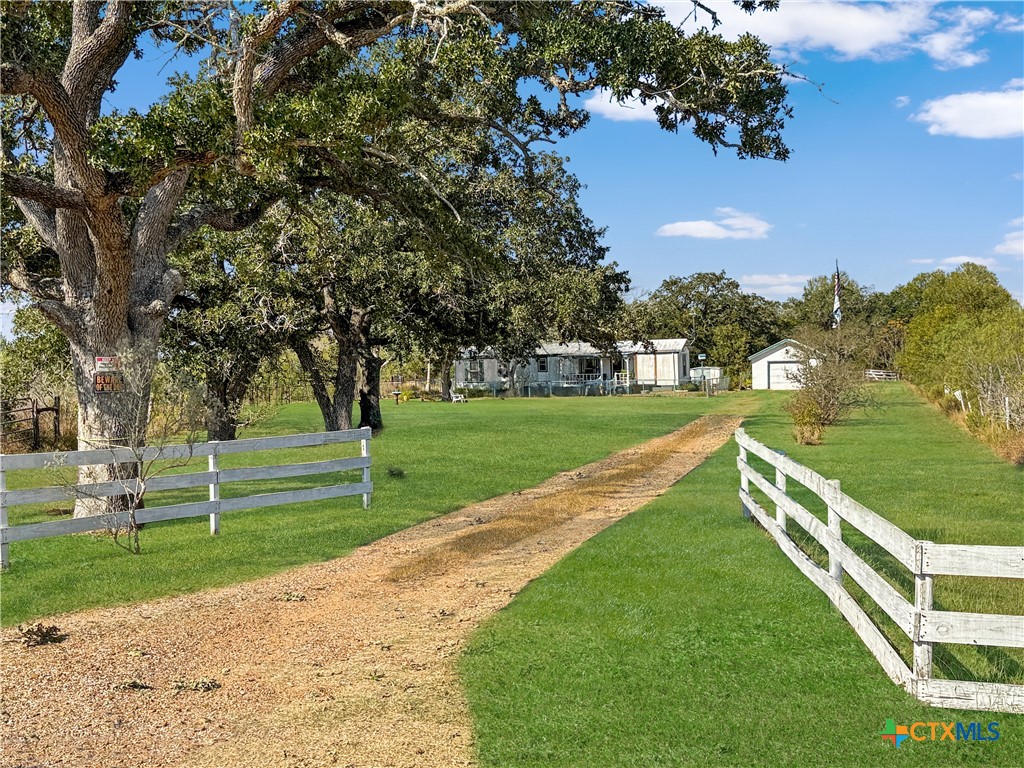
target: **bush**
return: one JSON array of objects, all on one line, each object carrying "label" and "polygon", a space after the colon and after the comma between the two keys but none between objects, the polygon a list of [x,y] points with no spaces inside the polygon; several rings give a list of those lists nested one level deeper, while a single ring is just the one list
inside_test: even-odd
[{"label": "bush", "polygon": [[996,453],[1003,459],[1016,466],[1024,466],[1024,433],[1018,432],[1008,433],[996,443]]},{"label": "bush", "polygon": [[863,377],[864,357],[868,336],[864,329],[853,326],[826,331],[808,329],[802,335],[799,356],[800,366],[796,378],[799,388],[784,408],[793,417],[798,442],[809,444],[820,443],[824,428],[841,420],[857,409],[873,406],[875,401]]},{"label": "bush", "polygon": [[958,412],[962,409],[959,402],[952,394],[942,394],[937,398],[937,403],[942,411],[947,415],[950,415]]},{"label": "bush", "polygon": [[794,420],[794,437],[799,444],[808,445],[817,445],[821,444],[825,425],[824,416],[820,407],[813,397],[806,395],[802,389],[784,407]]}]

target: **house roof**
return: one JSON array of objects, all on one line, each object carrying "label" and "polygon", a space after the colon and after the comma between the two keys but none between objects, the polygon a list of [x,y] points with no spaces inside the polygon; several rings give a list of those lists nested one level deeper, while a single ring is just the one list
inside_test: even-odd
[{"label": "house roof", "polygon": [[749,362],[755,362],[767,356],[788,346],[797,347],[806,349],[805,345],[798,341],[790,338],[786,338],[763,349],[748,357]]},{"label": "house roof", "polygon": [[[606,357],[606,352],[586,342],[575,341],[566,343],[552,342],[543,343],[534,351],[534,357],[543,356],[584,357]],[[688,347],[688,339],[653,339],[649,341],[656,353],[673,353],[682,351]],[[645,344],[626,341],[620,341],[615,344],[618,353],[624,355],[636,353],[642,354],[651,352]],[[488,346],[478,351],[467,349],[461,350],[460,357],[466,359],[471,357],[482,358],[495,358],[495,352]]]},{"label": "house roof", "polygon": [[[605,353],[592,345],[582,342],[571,342],[566,344],[558,343],[544,343],[535,352],[535,356],[583,356],[604,357]],[[649,341],[657,353],[670,353],[682,351],[689,345],[687,339],[653,339]],[[649,353],[648,347],[642,343],[637,343],[626,341],[616,342],[616,349],[620,354]]]},{"label": "house roof", "polygon": [[566,343],[548,342],[541,345],[535,350],[535,356],[590,356],[599,357],[603,356],[603,352],[592,345],[584,342],[577,341]]},{"label": "house roof", "polygon": [[[682,351],[688,347],[688,340],[684,338],[677,338],[673,339],[654,339],[650,340],[655,352],[662,353],[670,353]],[[620,352],[624,354],[633,353],[649,353],[648,347],[642,343],[620,342],[617,345]]]}]

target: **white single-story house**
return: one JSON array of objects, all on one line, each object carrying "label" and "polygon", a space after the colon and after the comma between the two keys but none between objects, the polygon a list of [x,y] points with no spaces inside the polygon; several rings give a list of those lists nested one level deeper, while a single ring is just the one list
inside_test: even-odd
[{"label": "white single-story house", "polygon": [[[538,347],[531,358],[515,372],[516,383],[552,394],[556,390],[575,390],[564,395],[592,390],[604,393],[639,391],[644,388],[673,387],[689,382],[689,347],[685,339],[657,339],[650,342],[651,346],[629,342],[617,342],[613,351],[603,350],[584,342],[546,343]],[[455,362],[455,386],[460,387],[504,390],[510,387],[509,371],[490,349],[479,351],[468,349]]]},{"label": "white single-story house", "polygon": [[791,390],[801,388],[795,376],[801,368],[800,353],[803,345],[793,339],[784,339],[748,357],[752,367],[752,389]]}]

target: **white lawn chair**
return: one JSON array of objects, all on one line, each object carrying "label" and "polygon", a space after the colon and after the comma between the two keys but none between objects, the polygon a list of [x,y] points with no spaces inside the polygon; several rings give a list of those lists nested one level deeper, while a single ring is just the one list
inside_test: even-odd
[{"label": "white lawn chair", "polygon": [[451,395],[451,403],[466,403],[467,399],[465,395],[456,393]]}]

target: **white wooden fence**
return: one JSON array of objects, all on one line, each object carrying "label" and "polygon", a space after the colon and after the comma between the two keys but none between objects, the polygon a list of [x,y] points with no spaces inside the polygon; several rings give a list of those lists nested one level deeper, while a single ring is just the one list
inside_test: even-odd
[{"label": "white wooden fence", "polygon": [[[38,453],[18,455],[0,455],[0,562],[5,569],[9,564],[9,543],[19,541],[121,527],[128,523],[128,512],[12,526],[8,525],[8,509],[13,506],[62,501],[79,498],[99,498],[205,486],[209,487],[209,501],[141,508],[134,512],[137,524],[209,515],[211,535],[219,533],[221,513],[226,512],[356,495],[362,495],[364,508],[368,508],[372,491],[370,445],[371,429],[362,429],[171,446],[149,447],[136,451],[125,448],[106,449],[60,453]],[[52,486],[22,490],[7,490],[7,471],[60,466],[79,466],[120,463],[135,464],[166,460],[186,460],[208,456],[208,471],[156,476],[142,480],[130,479],[83,485]],[[230,469],[219,469],[219,456],[231,454],[356,442],[361,442],[361,455],[357,457],[283,465]],[[243,481],[266,480],[345,471],[362,470],[361,481],[222,499],[220,493],[222,484]]]},{"label": "white wooden fence", "polygon": [[[892,680],[924,702],[936,706],[1024,713],[1024,685],[935,679],[932,675],[932,644],[945,643],[1024,648],[1024,617],[935,610],[933,606],[933,579],[938,576],[992,577],[1024,580],[1024,547],[957,545],[918,540],[840,491],[839,480],[829,480],[749,437],[741,428],[735,435],[739,447],[740,497],[745,510],[773,536],[780,547],[802,572],[826,594],[852,626]],[[913,574],[915,587],[913,604],[842,541],[841,521],[848,523],[884,549]],[[843,586],[844,573],[851,577],[913,642],[912,669]],[[794,520],[828,552],[828,571],[816,564],[787,534],[787,520]],[[785,493],[787,476],[809,489],[827,504],[827,525]],[[775,468],[774,484],[747,463],[748,451]],[[751,483],[775,504],[775,516],[771,516],[750,494]]]},{"label": "white wooden fence", "polygon": [[870,369],[865,371],[865,379],[869,381],[895,381],[899,380],[899,374],[894,371]]}]

